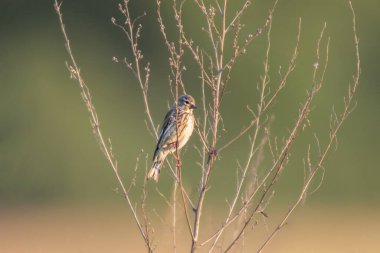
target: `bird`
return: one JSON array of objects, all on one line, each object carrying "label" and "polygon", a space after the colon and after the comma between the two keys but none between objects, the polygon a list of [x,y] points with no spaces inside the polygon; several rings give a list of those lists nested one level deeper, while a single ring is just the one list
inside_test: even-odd
[{"label": "bird", "polygon": [[163,121],[153,157],[153,162],[150,170],[147,175],[147,179],[152,179],[158,183],[159,173],[167,155],[172,153],[176,153],[187,143],[193,132],[195,119],[194,116],[193,111],[196,107],[194,98],[191,95],[185,94],[178,97],[178,102],[173,104],[173,105],[166,115]]}]

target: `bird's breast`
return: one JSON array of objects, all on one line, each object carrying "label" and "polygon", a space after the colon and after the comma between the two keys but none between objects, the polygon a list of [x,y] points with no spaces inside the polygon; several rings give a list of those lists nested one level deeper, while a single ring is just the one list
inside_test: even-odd
[{"label": "bird's breast", "polygon": [[194,128],[194,122],[195,120],[193,115],[192,114],[188,114],[186,115],[185,116],[185,122],[183,132],[181,135],[182,138],[180,138],[179,143],[179,148],[181,148],[186,144],[193,132]]}]

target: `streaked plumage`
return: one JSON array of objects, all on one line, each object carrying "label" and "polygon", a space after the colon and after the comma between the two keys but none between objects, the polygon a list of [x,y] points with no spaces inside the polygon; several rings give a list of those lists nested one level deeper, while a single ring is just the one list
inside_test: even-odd
[{"label": "streaked plumage", "polygon": [[[194,98],[189,95],[183,95],[178,98],[178,115],[176,118],[176,103],[174,104],[166,115],[163,122],[157,143],[153,158],[153,163],[151,168],[147,176],[149,179],[152,178],[157,182],[159,177],[160,170],[167,155],[181,149],[187,142],[192,134],[194,127],[194,121],[193,109],[196,108]],[[178,137],[178,148],[176,147],[177,141]],[[178,120],[178,124],[176,124],[176,119]],[[178,129],[178,136],[177,133],[177,127]]]}]

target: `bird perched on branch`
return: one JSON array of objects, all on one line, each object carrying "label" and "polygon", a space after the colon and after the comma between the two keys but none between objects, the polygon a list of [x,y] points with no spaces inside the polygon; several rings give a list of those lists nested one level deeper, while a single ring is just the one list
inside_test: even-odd
[{"label": "bird perched on branch", "polygon": [[157,183],[159,176],[160,170],[167,155],[174,152],[176,156],[178,152],[187,142],[192,134],[194,127],[194,118],[193,111],[196,107],[194,98],[189,95],[183,95],[178,98],[178,101],[174,104],[166,115],[163,122],[157,143],[153,158],[153,163],[147,177],[149,179],[153,178]]}]

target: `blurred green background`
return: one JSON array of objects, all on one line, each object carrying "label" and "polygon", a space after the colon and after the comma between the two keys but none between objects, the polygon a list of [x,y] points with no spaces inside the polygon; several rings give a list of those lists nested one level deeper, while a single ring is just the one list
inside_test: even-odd
[{"label": "blurred green background", "polygon": [[[92,134],[86,110],[81,100],[77,83],[69,78],[65,63],[68,58],[52,1],[0,0],[0,209],[15,210],[20,206],[103,206],[116,205],[124,201],[113,191],[117,186],[115,179]],[[150,163],[155,141],[146,129],[141,92],[131,72],[122,65],[112,62],[113,55],[119,58],[130,55],[129,45],[123,33],[111,23],[111,17],[122,20],[117,8],[118,1],[65,0],[62,6],[66,28],[83,75],[92,93],[105,135],[111,137],[115,154],[127,183],[133,174],[137,155],[141,159],[137,174],[140,183],[144,173],[146,154]],[[289,83],[273,111],[276,116],[273,126],[273,134],[281,138],[290,128],[306,90],[310,85],[316,42],[323,24],[327,22],[326,35],[331,38],[329,61],[325,84],[313,107],[311,136],[315,131],[325,144],[332,105],[339,112],[355,67],[351,12],[346,0],[285,0],[279,2],[273,21],[271,63],[271,75],[274,82],[278,79],[277,70],[281,64],[285,70],[295,43],[299,16],[302,20],[300,52],[296,70],[289,79]],[[357,1],[352,2],[356,12],[362,67],[361,83],[356,98],[357,106],[339,134],[338,151],[331,152],[325,165],[326,169],[322,186],[306,203],[311,206],[334,207],[355,206],[358,212],[363,209],[377,210],[380,198],[380,170],[376,158],[380,150],[380,96],[378,62],[380,55],[380,2],[375,0]],[[223,109],[224,129],[220,142],[224,143],[250,121],[246,105],[255,106],[256,87],[263,69],[263,58],[265,47],[265,35],[251,45],[248,53],[239,60],[232,74],[232,82],[228,87]],[[142,19],[143,29],[141,41],[144,59],[151,62],[152,75],[149,93],[153,118],[158,125],[172,101],[168,83],[167,54],[157,22],[154,1],[135,1],[131,3],[132,15],[137,16],[146,11],[147,16]],[[217,163],[210,193],[210,203],[223,204],[233,188],[237,159],[244,163],[248,139],[244,138],[222,155],[223,160]],[[284,173],[278,187],[277,201],[288,204],[299,190],[303,179],[302,156],[306,154],[305,142],[313,139],[302,138],[291,157],[293,161]],[[272,1],[260,0],[253,3],[243,20],[246,25],[242,33],[254,32],[265,19]],[[199,37],[202,20],[192,1],[187,1],[188,9],[184,16],[185,27],[194,38]],[[197,69],[189,59],[184,77],[189,92],[200,102],[200,88]],[[184,171],[185,184],[191,187],[195,195],[199,169],[193,166],[192,170]],[[183,159],[184,168],[197,157],[193,144],[199,144],[197,137],[193,137]],[[169,195],[172,182],[168,173],[162,173],[158,188]],[[170,6],[164,1],[162,6],[166,22],[170,25]],[[149,185],[152,206],[159,202],[154,185]],[[141,185],[137,185],[134,193],[139,196]],[[235,4],[242,1],[234,1],[230,10],[235,10]]]}]

